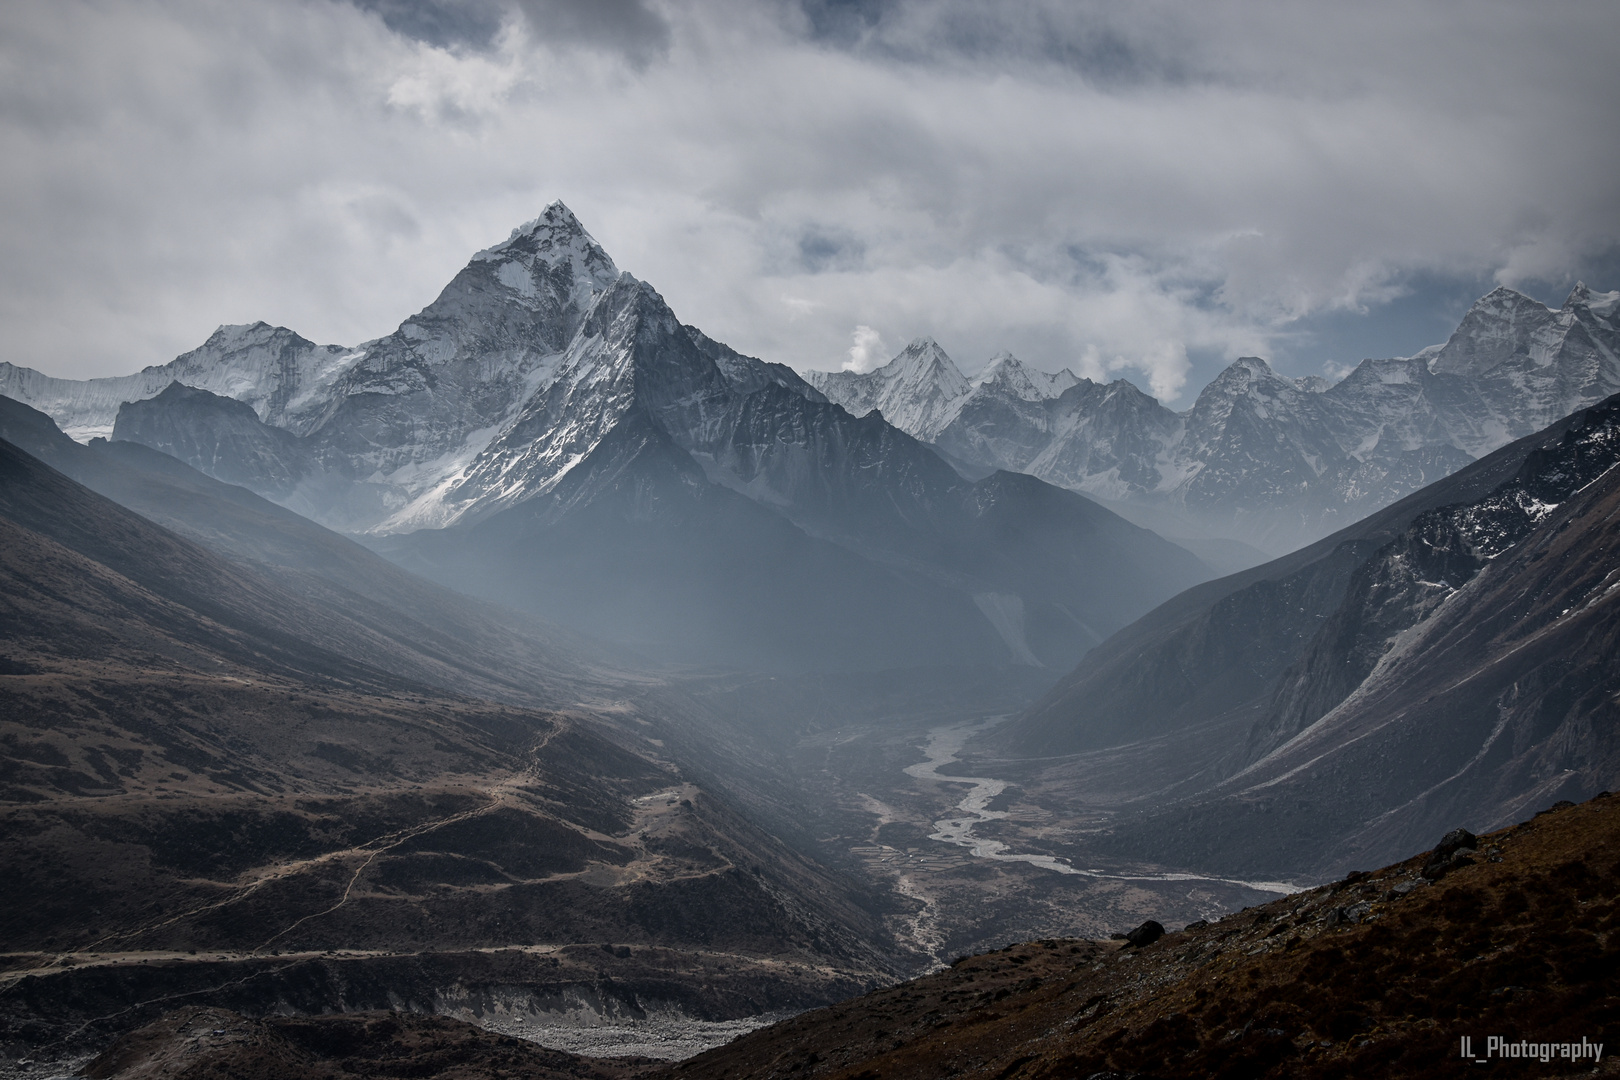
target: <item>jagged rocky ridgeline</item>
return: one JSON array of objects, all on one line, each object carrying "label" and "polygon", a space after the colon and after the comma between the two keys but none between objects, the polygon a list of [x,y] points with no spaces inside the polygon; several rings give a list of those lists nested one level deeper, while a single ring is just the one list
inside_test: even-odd
[{"label": "jagged rocky ridgeline", "polygon": [[1405,359],[1365,360],[1340,382],[1282,377],[1258,357],[1240,358],[1205,388],[1189,410],[1174,412],[1123,379],[1103,385],[1065,371],[1053,375],[1030,368],[1004,353],[969,380],[931,338],[915,341],[888,364],[872,372],[810,372],[812,385],[859,416],[878,409],[886,419],[971,469],[1020,471],[1093,495],[1166,535],[1235,537],[1277,555],[1319,538],[1455,471],[1473,460],[1620,390],[1620,292],[1598,293],[1578,284],[1557,311],[1504,286],[1479,299],[1447,342]]},{"label": "jagged rocky ridgeline", "polygon": [[384,554],[439,581],[665,657],[748,667],[828,669],[1024,664],[1063,669],[1114,630],[1210,572],[1191,554],[1081,497],[1028,476],[1000,472],[969,482],[922,443],[877,416],[855,418],[787,368],[743,356],[680,322],[652,287],[619,270],[565,206],[555,204],[504,242],[477,254],[435,301],[389,336],[350,350],[321,346],[267,325],[222,328],[198,351],[124,379],[64,382],[12,367],[0,371],[0,388],[52,415],[68,432],[143,443],[339,530],[365,535]]}]

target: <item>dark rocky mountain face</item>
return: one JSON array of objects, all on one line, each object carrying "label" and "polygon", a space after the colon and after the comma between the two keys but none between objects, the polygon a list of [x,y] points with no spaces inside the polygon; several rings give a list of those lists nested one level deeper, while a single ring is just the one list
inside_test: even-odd
[{"label": "dark rocky mountain face", "polygon": [[[1620,612],[1614,587],[1620,568],[1620,400],[1582,412],[1568,431],[1530,455],[1517,476],[1482,501],[1427,512],[1355,572],[1340,608],[1281,680],[1268,710],[1250,734],[1249,755],[1259,759],[1224,785],[1226,804],[1243,816],[1290,804],[1301,829],[1347,839],[1328,867],[1404,849],[1439,820],[1491,828],[1550,798],[1583,798],[1612,786],[1620,770],[1620,714],[1613,693],[1620,680]],[[1303,837],[1271,858],[1304,857]]]},{"label": "dark rocky mountain face", "polygon": [[[1167,605],[1089,656],[1045,701],[997,737],[1001,748],[1038,755],[1120,744],[1216,725],[1227,729],[1225,760],[1183,763],[1203,793],[1121,822],[1100,848],[1183,865],[1217,866],[1231,873],[1283,872],[1312,865],[1324,871],[1406,850],[1439,821],[1491,828],[1550,797],[1583,797],[1612,785],[1620,767],[1613,688],[1620,683],[1620,613],[1612,587],[1620,565],[1620,402],[1619,397],[1582,411],[1538,435],[1510,446],[1350,530],[1278,563],[1201,587]],[[1167,738],[1161,756],[1175,758],[1175,739]]]},{"label": "dark rocky mountain face", "polygon": [[310,473],[312,466],[304,442],[291,432],[261,422],[250,405],[175,382],[156,397],[129,403],[120,409],[113,437],[158,449],[225,483],[241,485],[267,494],[286,496]]},{"label": "dark rocky mountain face", "polygon": [[1377,550],[1401,535],[1421,515],[1444,505],[1480,501],[1514,476],[1536,449],[1568,429],[1571,420],[1498,450],[1475,463],[1318,542],[1267,564],[1194,587],[1148,614],[1091,653],[1024,716],[999,730],[994,743],[1007,752],[1032,756],[1071,753],[1169,733],[1207,722],[1252,723],[1267,706],[1279,678],[1304,652],[1343,603],[1351,577]]},{"label": "dark rocky mountain face", "polygon": [[[374,547],[431,578],[624,643],[658,659],[796,670],[1016,664],[1062,668],[1130,619],[1210,572],[1194,556],[1080,497],[1028,478],[965,480],[934,451],[876,415],[855,417],[786,368],[743,356],[680,322],[653,288],[621,272],[560,204],[471,261],[435,302],[388,337],[350,351],[312,353],[289,341],[271,365],[267,350],[211,348],[221,365],[256,359],[231,385],[193,356],[174,362],[175,385],[118,407],[113,440],[142,443],[339,529],[364,531]],[[1007,358],[996,385],[1036,395],[1058,385]],[[88,402],[136,386],[51,387],[56,399]],[[949,361],[935,346],[917,355],[928,372]]]},{"label": "dark rocky mountain face", "polygon": [[879,565],[829,541],[818,539],[727,487],[707,482],[701,468],[650,419],[637,416],[619,426],[550,493],[474,524],[386,539],[377,547],[402,564],[476,595],[490,596],[662,657],[747,667],[854,667],[929,666],[943,657],[996,657],[1005,647],[968,598],[913,573]]},{"label": "dark rocky mountain face", "polygon": [[0,436],[90,489],[258,577],[268,578],[307,605],[304,637],[318,639],[383,671],[444,689],[522,704],[554,706],[575,701],[589,664],[585,658],[602,650],[544,625],[474,601],[409,574],[357,544],[244,489],[217,481],[163,454],[136,443],[95,440],[86,446],[66,437],[45,414],[0,397]]},{"label": "dark rocky mountain face", "polygon": [[1581,284],[1556,311],[1503,287],[1478,300],[1446,344],[1405,359],[1366,360],[1337,384],[1280,376],[1259,358],[1240,358],[1205,388],[1189,410],[1176,414],[1123,381],[1102,385],[1067,374],[1032,373],[1010,358],[999,358],[976,379],[965,379],[935,345],[924,359],[916,345],[886,366],[868,374],[826,373],[815,376],[818,387],[857,414],[882,407],[885,418],[972,468],[1022,471],[1096,497],[1168,535],[1232,537],[1279,554],[1331,532],[1575,411],[1620,391],[1620,293],[1594,293]]},{"label": "dark rocky mountain face", "polygon": [[[1528,455],[1517,475],[1480,501],[1438,507],[1419,515],[1402,534],[1355,570],[1339,608],[1283,678],[1266,717],[1256,729],[1251,754],[1257,758],[1311,725],[1342,701],[1371,675],[1405,632],[1425,622],[1489,566],[1513,564],[1500,558],[1522,543],[1576,494],[1598,483],[1620,459],[1620,400],[1584,412],[1557,441],[1545,441]],[[1600,573],[1591,585],[1606,585],[1620,566],[1603,546],[1587,551],[1578,543],[1569,556],[1587,563],[1581,570]],[[1549,598],[1544,587],[1532,595],[1536,604],[1568,597],[1562,589]]]}]

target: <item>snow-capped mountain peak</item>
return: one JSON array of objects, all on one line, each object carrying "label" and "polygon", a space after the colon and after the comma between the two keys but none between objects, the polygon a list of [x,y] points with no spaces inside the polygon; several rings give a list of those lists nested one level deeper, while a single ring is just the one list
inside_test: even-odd
[{"label": "snow-capped mountain peak", "polygon": [[1256,356],[1245,356],[1237,358],[1212,382],[1235,386],[1240,385],[1251,385],[1257,382],[1279,377],[1264,359]]},{"label": "snow-capped mountain peak", "polygon": [[929,440],[950,423],[972,386],[946,352],[932,337],[917,337],[885,365],[871,372],[809,372],[805,378],[819,391],[858,417],[878,409],[887,421],[917,437]]},{"label": "snow-capped mountain peak", "polygon": [[931,337],[917,337],[889,362],[875,372],[890,385],[906,385],[922,391],[935,393],[945,400],[953,400],[966,394],[970,388],[969,382],[943,348]]},{"label": "snow-capped mountain peak", "polygon": [[0,394],[21,400],[49,413],[68,434],[81,441],[111,435],[120,404],[154,397],[175,381],[249,404],[261,420],[302,434],[317,420],[323,396],[360,355],[351,349],[316,345],[291,330],[261,322],[219,326],[202,345],[163,365],[153,365],[131,375],[81,381],[52,378],[32,369],[0,363]]},{"label": "snow-capped mountain peak", "polygon": [[[490,320],[512,331],[514,339],[525,331],[534,336],[523,345],[559,353],[597,295],[617,281],[621,273],[610,257],[562,202],[553,202],[538,217],[512,231],[507,240],[476,253],[430,306],[403,324],[400,330],[413,339],[434,339],[449,334],[458,340],[449,349],[416,347],[416,351],[431,363],[446,361],[467,343],[458,328],[477,326],[486,334]],[[525,309],[532,314],[525,318],[512,309]]]},{"label": "snow-capped mountain peak", "polygon": [[1057,397],[1065,390],[1077,384],[1080,380],[1066,369],[1054,374],[1031,368],[1023,364],[1010,352],[1003,350],[995,355],[971,381],[974,391],[984,388],[1009,394],[1024,401],[1035,402]]},{"label": "snow-capped mountain peak", "polygon": [[1611,322],[1620,308],[1620,290],[1605,292],[1594,292],[1583,282],[1578,281],[1561,307],[1567,311],[1582,307],[1596,317]]},{"label": "snow-capped mountain peak", "polygon": [[507,240],[474,254],[471,263],[497,263],[496,277],[500,284],[523,297],[534,297],[543,290],[558,292],[563,285],[575,301],[588,303],[588,297],[616,280],[620,272],[606,252],[561,200],[546,207],[540,216],[513,230]]},{"label": "snow-capped mountain peak", "polygon": [[1195,419],[1207,414],[1224,416],[1233,403],[1241,399],[1263,402],[1279,400],[1304,392],[1297,381],[1277,373],[1263,358],[1249,356],[1238,358],[1219,373],[1200,393],[1188,415]]},{"label": "snow-capped mountain peak", "polygon": [[1546,423],[1567,414],[1584,401],[1584,394],[1575,394],[1575,386],[1587,387],[1596,379],[1614,391],[1620,378],[1613,355],[1598,345],[1596,338],[1616,331],[1611,315],[1620,303],[1620,293],[1596,293],[1579,283],[1558,311],[1514,290],[1500,286],[1475,303],[1446,344],[1428,359],[1430,372],[1501,382],[1518,394],[1528,396]]}]

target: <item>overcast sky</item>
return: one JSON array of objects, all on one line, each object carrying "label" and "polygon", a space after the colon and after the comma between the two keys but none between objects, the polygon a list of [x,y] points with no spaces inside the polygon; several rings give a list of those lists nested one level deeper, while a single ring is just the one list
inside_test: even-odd
[{"label": "overcast sky", "polygon": [[430,301],[467,258],[559,198],[572,207],[620,266],[655,285],[683,319],[745,352],[805,368],[881,362],[915,336],[931,334],[970,372],[1004,347],[1038,367],[1129,379],[1181,407],[1231,357],[1259,353],[1292,375],[1340,370],[1365,356],[1405,355],[1444,337],[1473,297],[1501,282],[1556,304],[1578,276],[1596,288],[1620,288],[1620,3],[1590,2],[1154,3],[770,0],[9,0],[0,19],[0,359],[71,377],[126,373],[198,345],[217,324],[267,319],[324,343],[351,344],[383,334]]}]

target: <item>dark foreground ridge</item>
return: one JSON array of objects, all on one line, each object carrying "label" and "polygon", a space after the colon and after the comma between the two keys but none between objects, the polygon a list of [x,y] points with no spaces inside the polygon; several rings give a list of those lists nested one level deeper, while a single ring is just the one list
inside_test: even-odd
[{"label": "dark foreground ridge", "polygon": [[[990,1080],[1125,1077],[1176,1077],[1565,1076],[1620,1073],[1608,1055],[1620,1046],[1620,997],[1613,974],[1620,969],[1620,798],[1605,793],[1582,805],[1562,804],[1528,822],[1477,838],[1458,831],[1414,858],[1132,946],[1087,940],[1039,940],[957,961],[948,969],[773,1025],[673,1067],[575,1058],[450,1021],[379,1014],[251,1021],[224,1012],[174,1014],[122,1040],[88,1067],[87,1076],[111,1077],[505,1076],[708,1080],[786,1077],[906,1080],[948,1076]],[[1493,1060],[1482,1069],[1459,1053],[1465,1035],[1481,1056],[1491,1035],[1516,1042],[1604,1044],[1600,1062]]]}]

